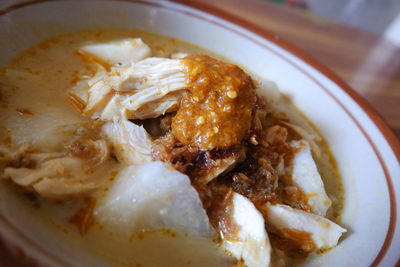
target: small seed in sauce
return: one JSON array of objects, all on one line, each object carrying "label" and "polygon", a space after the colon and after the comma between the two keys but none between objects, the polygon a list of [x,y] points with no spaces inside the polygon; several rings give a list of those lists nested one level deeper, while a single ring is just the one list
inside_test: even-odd
[{"label": "small seed in sauce", "polygon": [[203,116],[199,116],[196,121],[197,126],[198,125],[200,125],[204,124],[205,121]]},{"label": "small seed in sauce", "polygon": [[233,99],[237,97],[237,95],[236,91],[230,90],[232,91],[228,91],[227,93],[228,97]]},{"label": "small seed in sauce", "polygon": [[228,112],[232,109],[231,108],[228,104],[227,106],[224,106],[223,109],[224,112]]}]

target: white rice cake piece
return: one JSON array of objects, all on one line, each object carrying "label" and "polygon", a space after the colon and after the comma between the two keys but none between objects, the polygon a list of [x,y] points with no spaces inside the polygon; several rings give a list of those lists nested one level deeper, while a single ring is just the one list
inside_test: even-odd
[{"label": "white rice cake piece", "polygon": [[312,212],[318,215],[325,216],[327,211],[331,205],[331,200],[326,194],[323,182],[313,158],[311,152],[309,144],[303,140],[298,141],[292,141],[290,145],[296,150],[290,167],[291,169],[291,177],[294,184],[296,186],[303,192],[306,197],[308,206],[310,207]]},{"label": "white rice cake piece", "polygon": [[195,236],[211,238],[215,236],[215,232],[211,227],[206,213],[202,206],[201,201],[195,189],[191,186],[190,179],[185,175],[169,167],[166,163],[158,162],[150,162],[140,165],[127,167],[118,174],[112,186],[106,194],[104,198],[100,199],[99,204],[94,213],[98,221],[108,228],[118,232],[125,236],[129,236],[140,231],[160,229],[169,229],[178,233],[185,233]]},{"label": "white rice cake piece", "polygon": [[257,88],[256,86],[257,94],[262,96],[269,101],[276,103],[280,101],[281,95],[278,87],[276,83],[274,81],[258,78],[260,79],[255,78],[255,81],[259,83],[258,84]]},{"label": "white rice cake piece", "polygon": [[290,235],[285,235],[287,229],[295,230],[309,233],[317,249],[331,248],[337,245],[339,239],[346,230],[335,223],[323,217],[298,209],[294,209],[289,206],[280,204],[267,204],[266,209],[267,224],[284,237],[290,239]]},{"label": "white rice cake piece", "polygon": [[260,212],[255,207],[251,201],[245,197],[237,193],[233,193],[232,205],[233,209],[232,216],[230,223],[235,224],[239,230],[237,233],[236,240],[223,239],[223,247],[239,260],[243,259],[246,266],[251,267],[264,267],[269,265],[270,261],[271,248],[268,236],[265,229],[264,219]]},{"label": "white rice cake piece", "polygon": [[104,62],[110,65],[122,64],[123,65],[131,65],[147,57],[151,56],[151,50],[149,46],[143,42],[141,38],[129,38],[115,41],[101,43],[97,43],[83,46],[79,49],[79,52],[84,55],[87,55],[95,60],[95,61]]}]

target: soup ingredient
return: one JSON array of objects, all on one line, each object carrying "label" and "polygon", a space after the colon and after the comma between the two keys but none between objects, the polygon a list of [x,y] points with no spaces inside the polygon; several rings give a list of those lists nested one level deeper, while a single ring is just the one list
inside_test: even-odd
[{"label": "soup ingredient", "polygon": [[[265,229],[264,220],[260,212],[258,211],[250,200],[239,194],[233,192],[229,210],[232,211],[226,215],[230,216],[226,221],[232,225],[228,228],[221,228],[223,239],[223,247],[239,260],[243,260],[245,265],[249,267],[257,267],[268,266],[270,262],[270,258],[271,248],[268,236]],[[229,233],[225,233],[224,230],[229,230],[235,230]]]},{"label": "soup ingredient", "polygon": [[[316,165],[312,157],[310,147],[306,141],[303,140],[299,141],[293,141],[289,144],[294,150],[294,155],[288,167],[289,168],[288,177],[285,177],[285,184],[286,188],[283,190],[288,190],[285,195],[286,199],[285,200],[292,204],[293,207],[297,207],[299,202],[304,202],[305,205],[310,208],[310,211],[318,215],[324,216],[331,205],[331,201],[325,191],[323,182]],[[290,192],[290,187],[294,187],[296,187],[295,191],[300,190],[301,197],[296,196],[296,192]]]},{"label": "soup ingredient", "polygon": [[268,99],[269,102],[276,104],[280,102],[281,100],[281,94],[279,89],[277,85],[274,81],[263,79],[259,77],[258,78],[257,80],[259,84],[258,83],[257,90],[257,95],[265,99]]},{"label": "soup ingredient", "polygon": [[321,141],[321,137],[306,130],[302,127],[298,125],[285,121],[281,121],[282,123],[290,128],[296,132],[303,139],[309,144],[311,149],[313,153],[318,159],[321,158],[321,150],[317,144],[317,142]]},{"label": "soup ingredient", "polygon": [[187,87],[186,66],[179,60],[163,58],[148,58],[135,64],[130,78],[122,85],[126,88],[133,88],[136,92],[132,96],[128,96],[126,100],[124,100],[124,105],[131,111],[135,111],[142,105],[159,99],[171,92],[183,89]]},{"label": "soup ingredient", "polygon": [[144,128],[133,123],[129,121],[114,120],[116,121],[105,123],[102,128],[103,135],[105,136],[108,142],[112,145],[113,153],[117,157],[118,161],[130,165],[135,165],[151,161],[151,156],[152,142],[148,134]]},{"label": "soup ingredient", "polygon": [[[142,60],[127,68],[113,68],[108,72],[101,71],[86,83],[79,83],[70,93],[70,100],[79,111],[88,116],[109,119],[116,116],[126,119],[143,119],[157,116],[179,109],[172,122],[172,132],[177,139],[184,144],[190,144],[201,149],[223,148],[239,144],[248,132],[250,128],[253,109],[256,99],[254,87],[249,76],[237,66],[219,61],[204,55],[190,55],[183,59],[149,58]],[[173,93],[187,88],[190,93]]]},{"label": "soup ingredient", "polygon": [[191,92],[183,99],[180,107],[172,122],[172,134],[181,142],[186,145],[190,144],[200,149],[209,150],[216,148],[224,148],[240,144],[250,129],[253,110],[256,99],[255,91],[250,77],[242,70],[237,66],[217,60],[205,55],[191,55],[182,60],[188,69],[188,90]]},{"label": "soup ingredient", "polygon": [[121,232],[123,235],[128,236],[140,231],[156,229],[170,229],[179,233],[187,233],[195,236],[212,237],[216,234],[209,224],[207,214],[203,208],[199,197],[195,189],[191,186],[189,178],[185,175],[177,171],[170,168],[167,164],[160,162],[149,162],[140,165],[127,167],[119,173],[111,187],[99,204],[95,211],[95,215],[99,221],[111,229]]},{"label": "soup ingredient", "polygon": [[[285,170],[285,158],[292,154],[292,150],[287,141],[288,134],[287,129],[278,125],[268,126],[263,127],[260,122],[260,128],[252,131],[252,135],[254,142],[247,145],[247,151],[245,160],[238,165],[230,172],[220,178],[220,182],[227,184],[236,192],[245,196],[251,200],[256,206],[261,205],[267,202],[275,202],[280,201],[281,179]],[[256,119],[260,116],[262,121],[266,120],[265,113],[260,108],[256,114]],[[264,114],[261,117],[260,112]],[[256,120],[256,126],[259,120]]]},{"label": "soup ingredient", "polygon": [[129,38],[125,39],[102,43],[98,43],[90,44],[83,46],[78,50],[81,55],[85,57],[89,57],[89,59],[104,65],[107,66],[113,65],[120,64],[128,66],[145,58],[151,56],[151,51],[148,45],[143,42],[141,38]]},{"label": "soup ingredient", "polygon": [[104,180],[98,177],[104,177],[105,166],[102,166],[109,156],[109,152],[108,147],[103,140],[94,140],[87,140],[74,142],[68,149],[68,152],[53,153],[30,153],[25,151],[16,157],[9,163],[9,167],[5,168],[4,173],[4,177],[9,178],[17,184],[29,190],[35,191],[43,197],[54,199],[67,199],[82,195],[97,189],[103,185]]},{"label": "soup ingredient", "polygon": [[180,104],[181,100],[187,92],[185,91],[178,91],[167,94],[160,99],[150,102],[144,105],[135,111],[135,118],[142,119],[159,117],[164,115],[169,112],[177,110]]},{"label": "soup ingredient", "polygon": [[177,170],[188,175],[191,179],[194,186],[201,185],[205,185],[217,177],[228,172],[238,164],[244,160],[246,149],[242,145],[224,149],[216,149],[211,151],[198,149],[191,146],[184,145],[178,141],[176,139],[171,133],[166,135],[153,141],[153,158],[166,162],[170,162]]},{"label": "soup ingredient", "polygon": [[93,215],[93,211],[96,205],[96,199],[92,197],[86,197],[84,200],[84,206],[78,210],[69,218],[69,222],[73,224],[75,224],[78,229],[81,236],[82,236],[86,235],[95,223],[94,217]]},{"label": "soup ingredient", "polygon": [[290,240],[299,246],[300,249],[309,249],[305,252],[309,252],[320,249],[327,249],[336,246],[340,237],[346,230],[333,222],[323,217],[303,211],[304,210],[294,209],[287,205],[277,204],[271,204],[266,204],[264,214],[266,218],[266,222],[269,230],[280,235],[284,238]]},{"label": "soup ingredient", "polygon": [[[180,60],[176,60],[165,58],[147,58],[129,67],[119,68],[112,68],[110,72],[100,71],[92,78],[84,82],[78,83],[70,92],[70,101],[78,111],[93,118],[98,117],[105,119],[109,119],[116,117],[127,119],[143,119],[151,117],[156,117],[177,109],[181,94],[169,94],[187,88],[185,69],[185,65]],[[155,104],[160,107],[154,109]],[[159,106],[163,103],[162,107]]]}]

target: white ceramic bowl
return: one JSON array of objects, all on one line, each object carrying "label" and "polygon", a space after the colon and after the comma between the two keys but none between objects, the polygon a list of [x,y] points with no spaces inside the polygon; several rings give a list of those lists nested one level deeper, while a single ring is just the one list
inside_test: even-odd
[{"label": "white ceramic bowl", "polygon": [[[202,11],[171,2],[144,0],[126,1],[36,1],[12,6],[0,11],[0,65],[6,64],[10,59],[31,45],[55,35],[86,28],[133,28],[170,36],[193,43],[231,59],[259,75],[275,81],[283,92],[291,97],[293,101],[321,131],[326,138],[336,158],[344,181],[345,195],[345,203],[342,218],[342,224],[351,231],[338,247],[308,262],[311,266],[368,266],[373,265],[392,266],[398,263],[400,252],[400,225],[397,215],[400,202],[400,170],[399,163],[400,147],[398,141],[378,116],[344,83],[328,70],[285,42],[276,40],[273,35],[253,25],[235,18],[217,10],[209,10],[202,4]],[[8,247],[17,248],[27,257],[40,264],[52,266],[63,265],[84,265],[93,261],[65,245],[59,244],[38,224],[36,232],[24,230],[29,217],[16,211],[24,208],[16,207],[11,211],[5,199],[0,196],[0,231],[4,241]]]}]

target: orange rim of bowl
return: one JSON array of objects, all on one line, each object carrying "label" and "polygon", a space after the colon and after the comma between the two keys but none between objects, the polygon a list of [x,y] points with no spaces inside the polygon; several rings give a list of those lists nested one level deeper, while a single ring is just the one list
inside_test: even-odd
[{"label": "orange rim of bowl", "polygon": [[[332,81],[348,95],[354,102],[358,104],[361,108],[374,123],[388,143],[400,164],[400,142],[394,133],[382,118],[366,100],[357,93],[344,81],[327,67],[319,62],[308,54],[272,32],[253,23],[232,14],[226,11],[206,3],[187,0],[169,0],[169,1],[193,8],[215,16],[242,28],[282,48],[308,64],[328,78]],[[390,218],[388,230],[383,244],[371,266],[378,266],[386,254],[392,242],[395,230],[397,217],[397,208],[392,178],[380,152],[367,132],[353,115],[338,98],[334,95],[315,78],[297,64],[285,56],[247,35],[219,22],[206,19],[198,13],[189,11],[184,11],[164,3],[148,0],[117,0],[115,1],[132,2],[167,9],[203,20],[223,28],[241,36],[265,48],[295,67],[315,83],[331,97],[341,107],[357,126],[363,134],[372,148],[379,161],[384,172],[388,188],[390,203]],[[15,233],[22,237],[29,243],[36,246],[41,252],[65,266],[68,265],[66,263],[43,250],[34,242],[20,232],[3,216],[0,215],[0,219],[6,222]],[[55,2],[58,0],[33,0],[12,5],[0,11],[0,16],[8,13],[19,8],[45,2]],[[25,255],[27,261],[34,261],[27,255]],[[400,267],[400,257],[395,265]],[[7,252],[1,251],[2,254]]]}]

